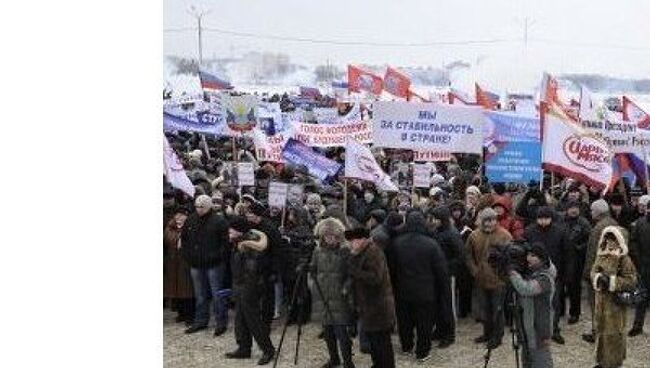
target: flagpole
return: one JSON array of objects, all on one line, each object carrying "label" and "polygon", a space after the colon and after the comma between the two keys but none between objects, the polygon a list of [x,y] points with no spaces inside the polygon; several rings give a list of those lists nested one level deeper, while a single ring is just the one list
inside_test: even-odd
[{"label": "flagpole", "polygon": [[344,182],[343,205],[344,216],[347,223],[347,212],[348,192],[348,179],[346,178],[344,178]]},{"label": "flagpole", "polygon": [[211,158],[209,151],[207,142],[204,134],[201,134],[201,138],[204,148],[205,154],[206,152],[206,157],[207,157],[209,161]]},{"label": "flagpole", "polygon": [[650,174],[648,167],[648,152],[647,145],[644,150],[644,162],[645,174],[646,194],[650,194],[650,178],[649,174]]}]

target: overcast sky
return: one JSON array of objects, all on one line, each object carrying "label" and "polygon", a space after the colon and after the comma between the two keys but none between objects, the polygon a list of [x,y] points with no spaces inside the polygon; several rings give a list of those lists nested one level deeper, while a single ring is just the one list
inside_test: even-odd
[{"label": "overcast sky", "polygon": [[[463,41],[508,40],[492,44],[413,47],[370,45],[335,45],[251,38],[208,32],[204,33],[204,57],[236,56],[251,50],[282,52],[289,54],[294,61],[311,65],[331,62],[342,66],[348,63],[388,64],[413,66],[424,65],[438,66],[459,59],[481,63],[471,71],[473,79],[499,88],[516,87],[539,80],[539,72],[545,70],[552,72],[604,73],[622,77],[650,78],[650,1],[640,0],[592,1],[584,0],[547,0],[543,1],[511,0],[472,1],[466,0],[411,0],[389,1],[332,0],[322,1],[288,0],[230,0],[164,0],[164,29],[176,29],[196,26],[196,20],[187,12],[191,5],[210,12],[204,19],[204,27],[263,35],[355,42],[402,44]],[[196,31],[164,32],[164,54],[197,57]],[[530,23],[528,48],[524,50],[523,41],[524,20],[527,16]]]}]

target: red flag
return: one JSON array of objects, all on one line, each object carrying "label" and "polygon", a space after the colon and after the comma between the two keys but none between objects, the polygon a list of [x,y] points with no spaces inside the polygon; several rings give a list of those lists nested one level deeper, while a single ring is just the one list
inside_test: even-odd
[{"label": "red flag", "polygon": [[458,105],[474,105],[476,104],[470,101],[469,100],[469,96],[465,93],[461,91],[452,88],[448,93],[448,100],[447,102],[451,105],[457,104]]},{"label": "red flag", "polygon": [[477,104],[487,109],[492,110],[497,110],[498,106],[498,95],[484,90],[476,83],[475,84],[476,94],[476,98]]},{"label": "red flag", "polygon": [[578,116],[578,111],[576,107],[572,107],[560,100],[558,92],[559,88],[559,83],[554,77],[547,73],[544,73],[540,90],[540,101],[552,105],[557,106],[561,111],[564,116],[577,123],[579,121]]},{"label": "red flag", "polygon": [[623,96],[622,102],[622,106],[623,120],[628,121],[637,122],[638,127],[641,129],[650,129],[650,115],[629,98],[627,96]]},{"label": "red flag", "polygon": [[348,65],[348,90],[351,92],[355,92],[368,91],[376,95],[382,94],[381,93],[383,86],[382,78],[376,75],[361,69],[352,65]]},{"label": "red flag", "polygon": [[405,98],[409,98],[409,90],[411,83],[410,79],[405,75],[390,67],[388,67],[386,71],[383,83],[384,83],[384,89],[388,92],[396,96]]}]

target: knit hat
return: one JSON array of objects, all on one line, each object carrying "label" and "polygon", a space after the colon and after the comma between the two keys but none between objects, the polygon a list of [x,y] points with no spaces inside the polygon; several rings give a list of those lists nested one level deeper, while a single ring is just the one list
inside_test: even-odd
[{"label": "knit hat", "polygon": [[238,232],[242,233],[242,234],[247,232],[250,230],[250,226],[248,222],[244,217],[240,216],[236,216],[232,218],[231,217],[229,224],[229,228],[230,228],[237,231]]},{"label": "knit hat", "polygon": [[306,203],[310,204],[317,204],[315,203],[321,204],[322,202],[321,196],[317,193],[311,193],[307,196]]},{"label": "knit hat", "polygon": [[650,195],[649,195],[645,194],[647,195],[642,195],[639,199],[639,201],[638,201],[640,205],[648,206],[650,203]]},{"label": "knit hat", "polygon": [[211,209],[213,205],[211,197],[207,195],[203,194],[201,194],[196,198],[195,203],[195,207],[198,207]]},{"label": "knit hat", "polygon": [[609,206],[607,202],[603,199],[598,199],[591,204],[591,210],[595,218],[596,217],[597,217],[604,214],[609,213]]},{"label": "knit hat", "polygon": [[432,197],[436,197],[440,195],[444,192],[444,190],[438,187],[434,187],[430,189],[429,195]]},{"label": "knit hat", "polygon": [[554,216],[554,210],[549,206],[542,206],[537,210],[537,214],[536,218],[538,219],[543,218],[551,218],[551,220]]},{"label": "knit hat", "polygon": [[480,224],[490,219],[496,219],[498,216],[497,212],[493,209],[491,207],[488,207],[481,210],[478,214],[477,218]]}]

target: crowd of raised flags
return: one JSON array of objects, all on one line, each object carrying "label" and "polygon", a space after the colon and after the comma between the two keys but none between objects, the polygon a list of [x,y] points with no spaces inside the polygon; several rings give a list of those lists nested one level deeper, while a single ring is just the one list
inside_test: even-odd
[{"label": "crowd of raised flags", "polygon": [[[257,160],[306,165],[322,181],[335,174],[325,160],[316,159],[320,152],[313,147],[344,147],[352,156],[348,155],[343,176],[373,181],[383,190],[397,190],[374,160],[367,147],[410,149],[416,151],[433,151],[442,158],[455,153],[479,153],[486,160],[509,143],[532,142],[541,145],[539,160],[532,158],[526,165],[540,166],[545,171],[569,177],[604,191],[611,190],[620,178],[625,177],[647,188],[648,150],[650,143],[650,115],[628,96],[622,96],[622,112],[608,111],[585,86],[580,86],[580,99],[567,102],[561,98],[559,80],[547,73],[543,74],[534,116],[529,112],[509,111],[513,106],[501,106],[499,95],[475,83],[475,99],[453,88],[431,100],[423,98],[413,91],[409,76],[389,66],[383,77],[358,66],[348,65],[347,82],[332,82],[331,97],[316,87],[301,86],[298,96],[284,96],[290,101],[295,98],[290,108],[281,109],[282,103],[272,102],[257,96],[261,108],[250,107],[251,95],[246,96],[247,102],[238,101],[243,98],[230,83],[202,69],[198,77],[207,97],[203,100],[187,104],[174,104],[172,100],[165,102],[163,116],[165,131],[186,130],[226,137],[255,137],[256,152],[267,152]],[[172,185],[185,190],[188,181],[178,179],[178,162],[165,145],[165,172]],[[518,170],[531,172],[534,168],[517,168],[517,160],[505,160],[515,164],[499,167],[501,171]],[[353,131],[352,126],[365,121],[370,132]],[[353,106],[347,114],[339,114],[338,107],[342,102]],[[330,129],[312,129],[306,124],[329,125]],[[509,129],[518,133],[507,135],[500,134]],[[297,144],[305,145],[307,149],[295,149]],[[516,129],[517,123],[530,129]],[[506,115],[494,119],[493,113]],[[529,180],[529,176],[522,175],[520,180]],[[319,105],[319,101],[327,101],[327,106]],[[386,99],[384,91],[393,96]]]}]

